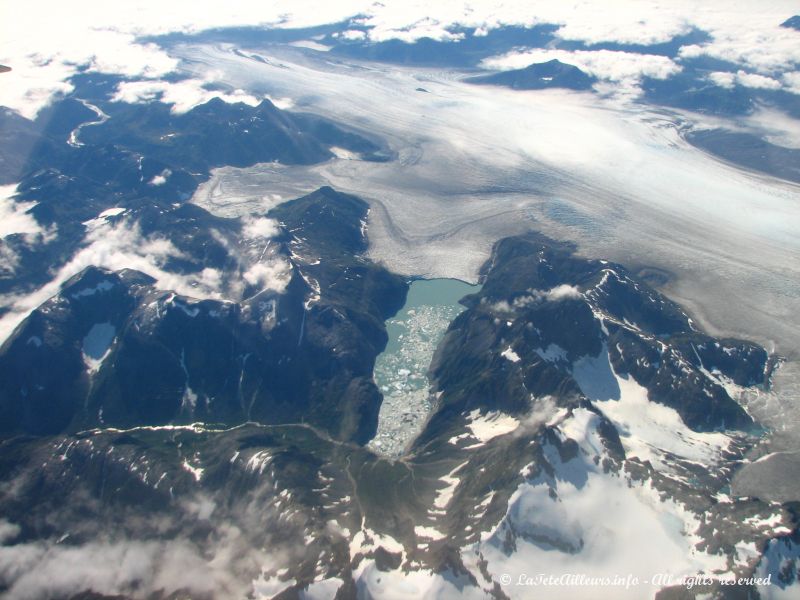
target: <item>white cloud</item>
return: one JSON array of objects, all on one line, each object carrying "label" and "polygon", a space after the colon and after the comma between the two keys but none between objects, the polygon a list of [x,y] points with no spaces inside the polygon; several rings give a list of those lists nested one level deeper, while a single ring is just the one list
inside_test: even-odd
[{"label": "white cloud", "polygon": [[745,87],[769,90],[775,90],[780,89],[781,83],[769,77],[755,73],[747,73],[744,71],[738,71],[736,74],[736,83]]},{"label": "white cloud", "polygon": [[94,54],[91,58],[89,70],[94,72],[119,74],[129,77],[157,78],[175,70],[178,65],[178,61],[170,57],[156,45],[151,43],[145,44],[137,44],[133,35],[122,35],[115,31],[108,30],[104,31],[94,31],[94,43],[103,50],[102,54]]},{"label": "white cloud", "polygon": [[[240,570],[250,570],[250,563],[270,565],[277,559],[264,551],[251,547],[236,526],[216,528],[222,535],[204,552],[188,540],[180,539],[166,541],[144,540],[96,540],[79,546],[42,541],[10,546],[0,546],[0,583],[8,587],[7,595],[18,600],[33,600],[41,598],[66,597],[88,590],[107,595],[128,594],[144,597],[157,592],[170,594],[178,590],[188,590],[193,594],[245,598],[253,587]],[[197,518],[210,516],[209,507],[198,504],[195,508]]]},{"label": "white cloud", "polygon": [[[47,19],[41,19],[40,7],[31,7],[33,14],[22,11],[16,14],[14,19],[4,19],[0,29],[4,41],[0,43],[0,63],[11,66],[13,70],[3,75],[3,85],[0,89],[0,104],[13,108],[28,118],[33,118],[57,96],[70,93],[74,87],[66,80],[78,72],[79,67],[84,67],[93,72],[120,74],[129,77],[159,77],[173,71],[179,62],[153,44],[137,44],[133,35],[110,29],[104,30],[96,27],[90,18],[76,23],[76,18],[58,22],[54,16],[49,14]],[[22,23],[27,20],[36,21],[24,36],[20,35]],[[47,12],[58,11],[57,7],[49,6]]]},{"label": "white cloud", "polygon": [[18,536],[21,530],[19,526],[4,519],[0,519],[0,545],[4,544],[11,541]]},{"label": "white cloud", "polygon": [[463,34],[454,34],[446,29],[446,25],[441,23],[434,19],[427,18],[423,18],[409,25],[389,29],[379,26],[372,29],[369,35],[371,41],[378,42],[396,39],[407,42],[414,42],[422,38],[428,38],[439,41],[457,41],[463,38]]},{"label": "white cloud", "polygon": [[326,52],[331,50],[331,46],[327,46],[319,43],[312,40],[302,40],[298,41],[289,43],[290,46],[309,49],[321,52]]},{"label": "white cloud", "polygon": [[491,305],[492,310],[500,312],[511,312],[541,302],[555,302],[566,299],[578,299],[583,297],[577,287],[566,284],[562,284],[546,290],[529,289],[527,294],[515,298],[512,303],[502,300]]},{"label": "white cloud", "polygon": [[731,89],[736,85],[752,88],[761,89],[770,89],[775,90],[779,89],[783,86],[778,80],[754,73],[750,73],[740,70],[736,73],[728,72],[713,72],[708,75],[708,79],[716,85],[727,89]]},{"label": "white cloud", "polygon": [[269,262],[265,263],[256,263],[249,267],[243,274],[244,279],[251,285],[258,286],[263,289],[278,285],[283,289],[288,282],[291,274],[287,263],[279,262]]},{"label": "white cloud", "polygon": [[13,277],[19,264],[19,256],[15,250],[2,239],[0,239],[0,277],[6,278]]},{"label": "white cloud", "polygon": [[713,72],[709,74],[708,79],[717,86],[729,89],[733,88],[736,83],[736,74],[731,72]]},{"label": "white cloud", "polygon": [[444,1],[433,4],[422,0],[399,3],[376,3],[359,11],[366,16],[360,22],[369,27],[368,38],[378,41],[394,38],[410,41],[425,36],[447,40],[447,30],[457,26],[476,27],[482,34],[504,25],[528,26],[545,23],[560,25],[555,35],[566,40],[580,41],[592,44],[607,42],[648,45],[666,42],[695,28],[709,32],[711,41],[687,50],[686,56],[705,54],[749,67],[765,74],[769,70],[790,68],[792,64],[800,63],[800,45],[796,31],[780,27],[780,23],[796,11],[796,6],[785,0],[762,1],[757,8],[750,4],[718,1],[698,3],[691,0],[676,0],[669,2],[622,0],[610,4],[584,1],[567,3],[556,0],[537,2],[534,9],[524,0],[499,3],[486,1],[482,2]]},{"label": "white cloud", "polygon": [[209,497],[201,495],[194,499],[185,501],[184,507],[186,511],[196,517],[198,520],[205,521],[209,520],[209,519],[216,509],[216,503]]},{"label": "white cloud", "polygon": [[780,111],[761,107],[747,118],[746,124],[757,133],[763,135],[770,143],[789,148],[800,149],[800,120],[792,117]]},{"label": "white cloud", "polygon": [[530,412],[523,417],[517,434],[527,434],[535,431],[545,424],[550,426],[561,417],[565,416],[567,411],[564,409],[559,409],[552,396],[544,396],[533,399]]},{"label": "white cloud", "polygon": [[[72,90],[66,80],[82,65],[96,71],[150,79],[159,78],[178,67],[177,61],[163,50],[151,44],[137,43],[135,36],[176,32],[195,32],[215,27],[251,25],[299,27],[339,22],[359,14],[371,41],[394,39],[413,41],[425,36],[449,41],[460,37],[449,30],[458,26],[478,28],[481,33],[506,25],[528,26],[543,23],[561,25],[556,34],[564,39],[593,43],[608,42],[647,44],[664,42],[695,27],[708,31],[713,39],[704,45],[684,48],[684,57],[705,54],[734,62],[765,75],[774,70],[787,70],[800,62],[800,48],[797,32],[778,25],[797,9],[792,2],[777,0],[752,4],[679,0],[668,3],[622,0],[612,4],[581,1],[573,4],[550,0],[537,3],[534,10],[525,0],[504,2],[449,0],[433,3],[424,0],[378,3],[367,0],[343,0],[322,4],[308,0],[276,0],[269,3],[241,0],[218,3],[177,0],[168,4],[120,5],[110,11],[98,0],[83,0],[78,2],[47,5],[47,19],[42,19],[41,7],[33,3],[16,4],[14,17],[0,21],[0,63],[12,66],[14,71],[3,75],[0,102],[31,118],[55,96]],[[359,39],[366,34],[350,29],[343,34],[344,39]],[[181,111],[182,102],[171,102]]]},{"label": "white cloud", "polygon": [[269,240],[280,233],[279,223],[273,219],[252,215],[247,215],[242,218],[242,237],[238,245],[233,244],[221,234],[214,232],[215,238],[226,248],[230,255],[235,257],[240,266],[240,280],[234,280],[229,285],[228,294],[232,297],[241,298],[244,291],[243,282],[258,287],[259,291],[268,290],[282,292],[288,284],[292,274],[291,265],[277,251],[277,246],[272,246]]},{"label": "white cloud", "polygon": [[558,35],[564,39],[580,40],[592,43],[606,41],[626,43],[651,44],[666,41],[689,30],[690,22],[682,12],[653,3],[635,2],[617,2],[611,5],[591,2],[565,3],[554,0],[536,3],[535,7],[522,0],[501,3],[486,1],[481,2],[447,1],[432,3],[422,0],[372,4],[359,11],[366,16],[360,22],[370,28],[369,35],[371,40],[399,39],[414,40],[425,36],[445,40],[453,36],[447,30],[457,26],[478,28],[481,33],[506,25],[529,26],[544,23],[561,25]]},{"label": "white cloud", "polygon": [[277,221],[268,218],[260,217],[249,217],[244,219],[242,232],[246,238],[271,238],[278,234],[280,230]]},{"label": "white cloud", "polygon": [[17,186],[13,184],[0,186],[0,237],[5,237],[14,234],[42,234],[44,230],[34,217],[29,214],[30,209],[36,206],[36,202],[15,202],[12,197],[16,194]]},{"label": "white cloud", "polygon": [[662,13],[643,3],[608,4],[582,5],[575,14],[564,17],[565,24],[556,32],[561,39],[583,41],[589,43],[600,43],[610,41],[626,44],[634,44],[649,45],[667,42],[674,37],[691,32],[691,25],[686,15]]},{"label": "white cloud", "polygon": [[598,78],[613,81],[621,81],[627,79],[638,79],[644,76],[660,79],[664,79],[680,71],[681,67],[667,57],[661,56],[609,50],[586,51],[544,50],[511,53],[484,61],[485,67],[506,69],[521,68],[530,64],[544,62],[555,59],[577,66],[582,70]]},{"label": "white cloud", "polygon": [[170,169],[164,169],[161,173],[155,176],[150,180],[149,184],[155,186],[159,186],[164,185],[169,177],[172,173]]},{"label": "white cloud", "polygon": [[17,252],[3,239],[8,236],[21,233],[23,242],[30,246],[41,243],[47,243],[55,239],[57,232],[57,226],[42,227],[29,212],[38,203],[34,202],[17,202],[13,199],[18,187],[14,184],[9,185],[0,185],[0,276],[6,277],[14,275],[19,259]]},{"label": "white cloud", "polygon": [[197,274],[183,275],[165,270],[165,265],[170,259],[185,258],[182,252],[168,239],[158,236],[142,236],[138,224],[125,221],[115,223],[105,222],[95,224],[88,232],[86,238],[87,245],[76,253],[74,257],[60,270],[55,279],[39,291],[48,297],[56,292],[61,283],[91,265],[113,270],[118,270],[126,268],[138,270],[155,278],[160,289],[175,291],[179,294],[197,298],[222,299],[222,291],[219,286],[221,277],[214,274],[215,270],[207,269]]},{"label": "white cloud", "polygon": [[21,57],[5,58],[1,64],[13,65],[12,71],[1,75],[2,86],[0,86],[0,105],[14,109],[26,118],[34,119],[40,110],[50,104],[55,97],[68,94],[73,90],[73,86],[65,81],[75,73],[75,68],[57,60],[51,61],[37,59],[36,54]]},{"label": "white cloud", "polygon": [[795,71],[793,72],[783,74],[783,80],[786,85],[786,90],[792,93],[796,94],[800,94],[800,71]]},{"label": "white cloud", "polygon": [[172,113],[184,113],[196,106],[207,102],[213,98],[219,98],[228,103],[242,102],[251,106],[257,106],[262,100],[241,90],[236,90],[230,93],[223,92],[219,90],[209,90],[203,87],[204,81],[192,79],[177,82],[172,82],[161,80],[152,81],[148,80],[120,83],[112,99],[116,102],[137,103],[158,100],[164,103],[172,105]]},{"label": "white cloud", "polygon": [[585,51],[575,51],[544,49],[536,49],[525,51],[517,51],[486,59],[482,64],[485,68],[502,70],[523,68],[531,64],[545,62],[555,59],[575,66],[601,80],[618,84],[610,90],[629,90],[636,87],[642,78],[646,76],[658,79],[665,79],[679,72],[682,68],[667,57],[661,56],[609,50]]},{"label": "white cloud", "polygon": [[135,36],[176,32],[194,32],[216,27],[251,25],[307,26],[339,21],[358,12],[359,3],[321,5],[309,1],[261,3],[248,0],[232,0],[223,4],[180,0],[168,4],[156,3],[115,6],[113,11],[98,0],[84,0],[69,4],[48,4],[45,16],[40,5],[16,4],[13,16],[0,20],[0,64],[11,66],[13,71],[2,75],[3,84],[0,88],[0,105],[9,107],[32,119],[57,96],[71,92],[73,87],[66,81],[82,67],[97,72],[121,74],[133,78],[160,78],[176,69],[178,61],[153,44],[138,43]]},{"label": "white cloud", "polygon": [[360,30],[347,30],[341,33],[335,35],[338,37],[347,40],[353,41],[357,41],[364,40],[367,36],[365,32]]},{"label": "white cloud", "polygon": [[581,292],[576,287],[567,284],[563,284],[542,292],[538,290],[532,290],[532,295],[542,297],[548,301],[554,302],[559,300],[572,298],[573,299],[581,298],[582,296]]},{"label": "white cloud", "polygon": [[[126,220],[112,222],[104,217],[98,217],[84,223],[87,229],[85,244],[55,275],[50,282],[29,295],[0,298],[0,303],[11,310],[0,318],[0,343],[6,339],[23,319],[33,310],[58,292],[64,282],[90,265],[114,271],[127,268],[142,272],[154,278],[158,289],[173,291],[187,297],[228,301],[240,301],[243,288],[242,281],[260,286],[260,290],[271,290],[282,293],[291,278],[290,264],[277,253],[266,253],[266,248],[259,244],[248,247],[244,253],[222,236],[217,234],[217,239],[240,264],[239,272],[228,274],[214,268],[204,268],[200,272],[183,274],[167,270],[166,266],[169,259],[188,258],[168,239],[159,235],[143,236],[137,223]],[[247,237],[261,239],[275,235],[278,230],[274,221],[264,218],[249,218],[245,222],[243,231]]]},{"label": "white cloud", "polygon": [[775,79],[761,75],[752,73],[749,73],[739,70],[736,75],[737,82],[743,86],[752,88],[765,89],[781,89],[781,83]]},{"label": "white cloud", "polygon": [[[770,21],[755,12],[751,14],[742,14],[743,19],[716,23],[710,20],[707,27],[713,37],[712,41],[699,45],[686,46],[681,49],[680,56],[690,58],[705,55],[734,63],[764,73],[789,69],[800,63],[800,35],[792,29],[780,27],[779,23],[785,18],[772,13],[768,13]],[[746,22],[749,17],[753,21],[749,27]],[[788,8],[784,15],[792,13]]]},{"label": "white cloud", "polygon": [[294,105],[294,101],[290,98],[280,97],[282,98],[276,98],[269,95],[266,95],[263,97],[270,101],[273,105],[279,109],[283,110],[287,110],[291,109]]}]

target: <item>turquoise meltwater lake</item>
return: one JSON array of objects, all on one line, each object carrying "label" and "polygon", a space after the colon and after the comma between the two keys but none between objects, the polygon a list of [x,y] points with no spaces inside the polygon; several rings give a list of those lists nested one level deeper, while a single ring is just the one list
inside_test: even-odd
[{"label": "turquoise meltwater lake", "polygon": [[420,432],[432,408],[432,400],[427,372],[436,348],[453,319],[465,309],[458,301],[465,296],[478,291],[480,287],[452,279],[435,279],[431,280],[416,280],[411,283],[406,303],[396,316],[386,322],[389,340],[385,351],[377,358],[374,373],[374,379],[384,398],[381,407],[377,434],[369,444],[370,448],[381,454],[395,458],[401,456],[408,445]]}]

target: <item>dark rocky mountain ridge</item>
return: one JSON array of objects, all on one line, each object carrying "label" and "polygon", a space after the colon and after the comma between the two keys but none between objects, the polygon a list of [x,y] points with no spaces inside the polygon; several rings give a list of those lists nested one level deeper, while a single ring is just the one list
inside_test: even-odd
[{"label": "dark rocky mountain ridge", "polygon": [[[282,205],[268,214],[284,225],[269,255],[286,262],[291,274],[284,293],[246,289],[242,301],[197,300],[157,288],[153,279],[135,271],[112,272],[90,267],[66,282],[60,293],[32,313],[0,350],[2,426],[5,431],[50,434],[102,426],[126,427],[200,421],[232,425],[251,420],[266,423],[305,421],[329,430],[334,437],[366,442],[374,431],[381,398],[371,378],[374,360],[387,341],[383,321],[401,307],[407,287],[404,281],[361,257],[367,246],[360,226],[368,208],[361,200],[324,188],[308,196]],[[200,265],[177,264],[182,273],[211,266],[231,270],[231,257],[208,231],[224,232],[232,242],[241,234],[239,222],[213,217],[198,207],[179,207],[167,213],[142,213],[142,229],[174,232],[169,239]],[[100,352],[102,362],[93,370],[85,357],[87,341],[96,327],[107,327],[111,332]]]},{"label": "dark rocky mountain ridge", "polygon": [[[464,299],[467,309],[451,325],[430,368],[437,400],[433,416],[407,456],[399,461],[384,460],[364,447],[380,397],[371,380],[371,362],[386,340],[381,323],[402,304],[406,283],[358,256],[366,248],[361,226],[366,204],[352,197],[324,189],[276,208],[269,216],[280,221],[279,250],[292,264],[292,277],[283,295],[261,298],[277,304],[270,319],[252,302],[197,301],[155,289],[150,278],[131,271],[86,270],[65,285],[58,297],[31,315],[2,350],[2,369],[11,376],[15,359],[61,376],[84,368],[77,349],[90,321],[101,318],[125,331],[97,373],[108,381],[130,373],[129,385],[138,386],[140,401],[126,404],[112,393],[91,395],[87,410],[56,435],[7,435],[0,443],[0,484],[15,482],[15,491],[0,493],[0,510],[19,527],[14,545],[47,544],[53,554],[72,548],[75,552],[113,529],[107,551],[156,538],[174,540],[159,550],[166,570],[169,554],[226,548],[225,572],[237,574],[210,587],[200,579],[180,589],[125,582],[126,598],[213,597],[220,588],[236,597],[249,580],[270,580],[286,599],[295,597],[321,579],[336,579],[339,598],[369,597],[374,580],[423,567],[487,597],[504,597],[489,571],[473,568],[470,557],[498,548],[510,558],[531,543],[579,557],[584,543],[516,516],[515,490],[545,484],[557,500],[567,480],[581,486],[592,477],[624,478],[632,486],[647,485],[704,518],[697,544],[736,562],[736,545],[745,539],[789,556],[797,535],[796,511],[754,499],[717,500],[757,433],[750,418],[728,394],[724,382],[745,386],[767,385],[770,363],[763,349],[743,341],[712,339],[696,329],[684,311],[618,265],[575,257],[572,247],[535,234],[501,240],[484,268],[482,290]],[[580,372],[581,360],[605,355],[610,373],[633,379],[656,402],[674,409],[693,431],[725,431],[733,441],[712,470],[673,456],[670,471],[628,451],[618,426],[594,400],[604,397]],[[266,381],[247,415],[223,381],[232,376],[258,374]],[[517,420],[517,427],[476,439],[475,423],[501,413]],[[591,425],[598,447],[567,435],[581,418]],[[162,394],[149,408],[170,407],[169,411],[133,413],[157,382]],[[179,412],[187,378],[198,399],[193,415]],[[251,371],[225,361],[245,351],[259,358]],[[777,517],[789,533],[776,537],[756,524]],[[152,358],[164,370],[149,374],[138,367]],[[99,405],[116,424],[93,418]],[[791,560],[783,577],[788,582],[799,565]],[[282,558],[262,556],[257,548],[274,549]],[[51,352],[37,362],[24,353]],[[280,402],[289,388],[296,394],[292,402]],[[296,372],[291,362],[313,366]],[[753,573],[757,562],[737,572]],[[26,342],[41,336],[42,346]],[[215,397],[204,409],[203,396]]]}]

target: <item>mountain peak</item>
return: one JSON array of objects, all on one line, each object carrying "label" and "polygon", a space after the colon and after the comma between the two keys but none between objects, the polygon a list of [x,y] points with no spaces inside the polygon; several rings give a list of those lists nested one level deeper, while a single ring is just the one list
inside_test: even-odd
[{"label": "mountain peak", "polygon": [[595,78],[573,65],[562,62],[556,59],[541,63],[533,63],[524,68],[500,72],[490,75],[468,78],[468,82],[477,84],[500,85],[519,90],[532,90],[552,88],[561,88],[577,90],[589,90],[595,82]]},{"label": "mountain peak", "polygon": [[800,31],[800,15],[794,15],[786,20],[780,25],[783,27],[795,29]]}]

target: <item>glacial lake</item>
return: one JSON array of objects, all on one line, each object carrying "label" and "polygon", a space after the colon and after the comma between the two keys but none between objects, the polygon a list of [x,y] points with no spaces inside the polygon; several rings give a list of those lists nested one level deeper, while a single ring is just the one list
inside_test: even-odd
[{"label": "glacial lake", "polygon": [[471,285],[455,279],[434,279],[430,280],[416,280],[411,283],[406,302],[402,309],[386,323],[389,340],[385,351],[377,358],[374,373],[374,380],[383,395],[383,402],[380,410],[377,434],[368,446],[377,453],[394,458],[401,456],[408,445],[421,431],[432,408],[427,372],[436,348],[453,319],[466,308],[458,302],[465,296],[478,291],[480,286]]}]

